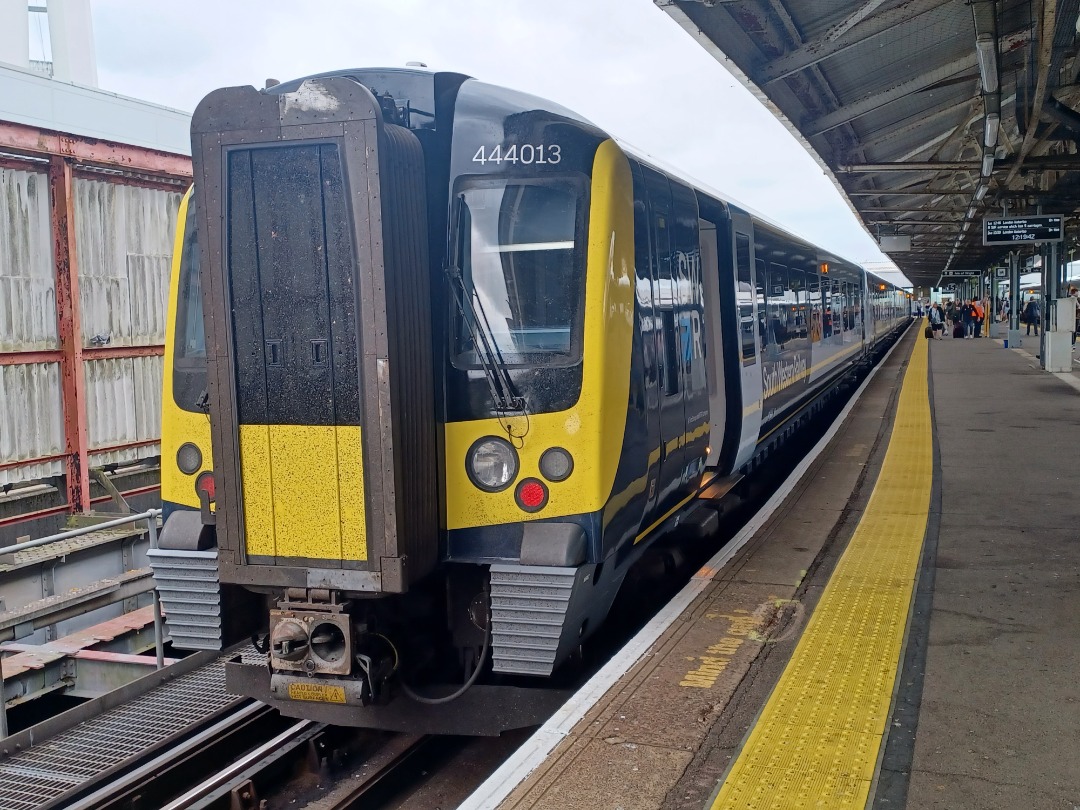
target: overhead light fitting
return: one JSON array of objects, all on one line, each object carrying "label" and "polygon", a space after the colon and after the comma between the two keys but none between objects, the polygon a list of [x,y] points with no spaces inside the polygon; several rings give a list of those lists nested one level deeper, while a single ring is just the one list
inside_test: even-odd
[{"label": "overhead light fitting", "polygon": [[997,143],[1000,120],[1000,114],[996,113],[989,113],[985,115],[984,128],[984,144],[987,148],[991,149],[995,147]]},{"label": "overhead light fitting", "polygon": [[997,59],[997,45],[996,38],[991,34],[985,33],[979,35],[976,40],[977,57],[981,75],[983,91],[988,94],[998,92],[999,86]]},{"label": "overhead light fitting", "polygon": [[981,168],[981,175],[984,177],[989,177],[992,173],[995,159],[993,151],[986,151],[983,156]]},{"label": "overhead light fitting", "polygon": [[986,194],[988,190],[988,186],[986,183],[982,183],[977,186],[974,196],[976,201],[982,201]]},{"label": "overhead light fitting", "polygon": [[967,219],[974,219],[976,215],[977,211],[975,205],[971,205],[967,211]]}]

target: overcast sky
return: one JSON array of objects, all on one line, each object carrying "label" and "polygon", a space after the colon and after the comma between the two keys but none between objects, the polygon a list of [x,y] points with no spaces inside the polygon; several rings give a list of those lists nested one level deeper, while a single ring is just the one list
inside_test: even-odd
[{"label": "overcast sky", "polygon": [[342,67],[403,66],[408,61],[423,61],[433,70],[450,70],[545,97],[579,112],[602,128],[827,249],[860,263],[887,261],[816,163],[752,95],[651,0],[189,0],[169,4],[142,0],[91,0],[101,88],[191,112],[204,94],[217,87],[250,84],[261,87],[267,77],[283,80]]}]

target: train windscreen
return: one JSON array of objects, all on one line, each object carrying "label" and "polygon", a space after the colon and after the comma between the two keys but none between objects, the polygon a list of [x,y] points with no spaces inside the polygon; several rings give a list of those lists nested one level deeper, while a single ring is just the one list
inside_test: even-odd
[{"label": "train windscreen", "polygon": [[189,201],[185,221],[180,266],[179,291],[174,339],[174,363],[173,386],[175,403],[186,411],[204,411],[206,407],[207,372],[204,321],[199,256],[194,203]]},{"label": "train windscreen", "polygon": [[[507,366],[547,366],[572,365],[580,360],[584,274],[583,189],[572,180],[546,179],[540,182],[474,180],[456,194],[457,257],[466,291],[473,299],[473,307],[457,314],[454,363],[460,368],[477,368],[482,364],[475,341],[487,341]],[[466,323],[464,318],[475,318],[477,323]]]}]

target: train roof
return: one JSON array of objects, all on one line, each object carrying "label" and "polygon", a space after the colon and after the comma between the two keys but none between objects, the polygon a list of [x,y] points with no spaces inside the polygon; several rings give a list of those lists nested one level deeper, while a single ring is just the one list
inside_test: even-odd
[{"label": "train roof", "polygon": [[[733,209],[750,217],[757,226],[763,226],[779,235],[816,251],[819,255],[860,270],[881,283],[885,283],[891,287],[896,285],[869,272],[859,264],[794,233],[771,218],[704,183],[692,178],[680,170],[636,147],[627,141],[612,135],[602,128],[598,128],[614,140],[624,152],[634,159],[703,194],[729,209]],[[339,76],[349,77],[359,81],[361,76],[376,74],[406,78],[412,76],[429,76],[433,81],[438,78],[457,83],[474,82],[480,85],[489,84],[473,77],[454,72],[438,71],[410,66],[406,68],[374,67],[339,69],[290,80],[271,88],[267,88],[267,92],[278,93],[295,89],[306,79]],[[597,126],[594,122],[555,102],[515,90],[524,99],[534,99],[546,108],[589,126]]]}]

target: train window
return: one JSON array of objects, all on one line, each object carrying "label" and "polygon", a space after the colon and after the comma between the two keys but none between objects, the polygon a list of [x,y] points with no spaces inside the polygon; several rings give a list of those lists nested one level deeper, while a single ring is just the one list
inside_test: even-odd
[{"label": "train window", "polygon": [[666,395],[673,396],[679,393],[681,368],[679,360],[681,341],[680,329],[676,328],[675,311],[670,309],[666,309],[661,312],[663,327],[664,350],[665,354],[664,371],[664,390]]},{"label": "train window", "polygon": [[792,303],[790,308],[793,322],[792,327],[793,337],[804,338],[808,337],[808,322],[807,299],[805,276],[801,269],[792,267],[789,274]]},{"label": "train window", "polygon": [[793,298],[790,286],[788,267],[771,261],[768,266],[767,289],[767,330],[769,342],[783,349],[790,338],[791,316],[790,310]]},{"label": "train window", "polygon": [[769,343],[768,331],[766,327],[767,309],[767,298],[766,294],[767,280],[767,274],[765,262],[760,259],[755,259],[756,270],[755,285],[755,298],[758,320],[757,327],[760,346],[763,351]]},{"label": "train window", "polygon": [[821,341],[823,334],[822,286],[818,276],[816,266],[807,269],[807,296],[809,311],[809,329],[811,341],[816,343]]},{"label": "train window", "polygon": [[201,286],[200,263],[196,236],[194,216],[195,207],[192,201],[188,207],[180,268],[180,298],[178,302],[177,339],[176,343],[178,356],[185,358],[205,358],[205,337]]},{"label": "train window", "polygon": [[571,366],[580,360],[584,286],[584,240],[578,237],[584,231],[584,185],[571,178],[536,181],[473,180],[458,191],[457,199],[458,261],[466,288],[476,303],[477,323],[465,324],[461,312],[456,313],[456,366],[470,368],[480,366],[472,334],[482,335],[507,364],[522,366]]},{"label": "train window", "polygon": [[173,394],[176,404],[184,410],[199,411],[207,385],[205,338],[199,255],[195,217],[195,204],[189,197],[179,269],[179,292],[174,337]]},{"label": "train window", "polygon": [[754,287],[751,270],[750,238],[745,234],[735,233],[737,287],[737,298],[740,326],[740,335],[743,361],[753,361],[755,354],[757,329],[754,321],[753,304]]}]

